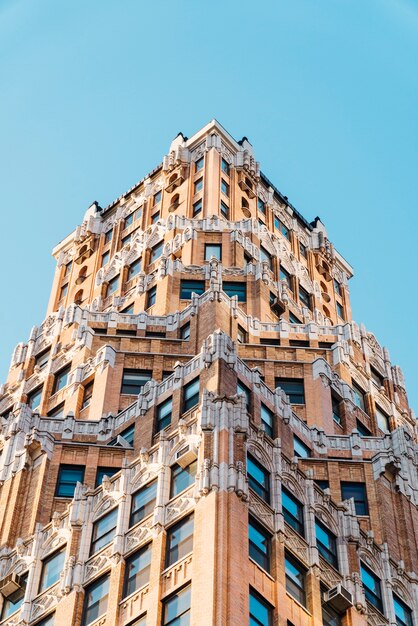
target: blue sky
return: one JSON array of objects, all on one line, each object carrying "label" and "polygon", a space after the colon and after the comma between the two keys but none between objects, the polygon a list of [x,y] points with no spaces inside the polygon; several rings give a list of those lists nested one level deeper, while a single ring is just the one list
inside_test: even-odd
[{"label": "blue sky", "polygon": [[1,214],[0,247],[3,302],[1,308],[0,377],[4,381],[14,344],[27,339],[32,325],[43,321],[54,268],[49,250],[81,221],[85,210],[96,198],[104,207],[159,163],[178,131],[189,136],[215,116],[237,140],[245,134],[253,144],[262,169],[309,221],[319,214],[335,246],[356,269],[350,288],[355,321],[364,323],[390,351],[392,361],[404,368],[411,404],[418,409],[418,392],[415,356],[418,350],[417,296],[418,44],[418,3],[414,0],[263,0],[256,4],[241,0],[201,2],[194,0],[146,3],[135,0],[37,0],[0,0],[0,162]]}]

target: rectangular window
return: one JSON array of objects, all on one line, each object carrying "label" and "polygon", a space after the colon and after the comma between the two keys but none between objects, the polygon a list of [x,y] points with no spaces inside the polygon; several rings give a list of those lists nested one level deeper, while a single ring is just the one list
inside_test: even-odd
[{"label": "rectangular window", "polygon": [[160,218],[160,211],[157,211],[153,213],[151,217],[151,224],[155,224]]},{"label": "rectangular window", "polygon": [[166,400],[157,406],[156,411],[156,433],[159,432],[171,424],[172,414],[172,399],[171,397]]},{"label": "rectangular window", "polygon": [[334,280],[334,289],[336,294],[341,297],[342,296],[342,292],[341,285],[335,278]]},{"label": "rectangular window", "polygon": [[250,588],[249,603],[249,626],[272,626],[273,622],[273,609],[270,604],[265,601],[257,592]]},{"label": "rectangular window", "polygon": [[249,411],[251,403],[251,392],[241,381],[237,380],[237,394],[240,395],[244,395],[246,401],[246,405],[247,411]]},{"label": "rectangular window", "polygon": [[98,467],[96,473],[96,477],[95,486],[97,487],[101,485],[103,481],[104,476],[106,476],[110,478],[119,471],[120,468],[104,467]]},{"label": "rectangular window", "polygon": [[261,420],[265,430],[266,434],[273,438],[274,430],[274,413],[268,408],[263,404],[261,404]]},{"label": "rectangular window", "polygon": [[134,220],[134,213],[132,213],[128,215],[124,220],[123,228],[125,229],[131,225],[133,225],[132,224]]},{"label": "rectangular window", "polygon": [[150,264],[154,262],[161,256],[163,249],[164,245],[164,241],[161,241],[161,242],[151,248],[150,259]]},{"label": "rectangular window", "polygon": [[222,172],[224,172],[228,177],[230,174],[230,167],[228,163],[225,159],[222,158],[221,162],[221,166]]},{"label": "rectangular window", "polygon": [[305,568],[295,559],[285,552],[285,568],[286,588],[287,592],[295,598],[298,602],[304,606],[306,606],[305,582],[306,572]]},{"label": "rectangular window", "polygon": [[247,341],[247,332],[239,325],[238,324],[237,333],[237,342],[240,343],[246,343]]},{"label": "rectangular window", "polygon": [[182,559],[193,550],[193,541],[194,519],[193,515],[190,515],[185,518],[175,525],[168,529],[167,533],[166,548],[166,556],[165,567],[169,567],[178,561]]},{"label": "rectangular window", "polygon": [[375,607],[383,614],[383,606],[381,588],[381,582],[379,578],[365,565],[362,562],[360,565],[361,574],[361,578],[365,595],[367,601]]},{"label": "rectangular window", "polygon": [[223,179],[221,179],[221,191],[225,196],[229,197],[230,189],[230,188],[227,182]]},{"label": "rectangular window", "polygon": [[301,242],[299,242],[300,257],[307,258],[307,254],[308,248]]},{"label": "rectangular window", "polygon": [[28,576],[28,572],[25,572],[21,577],[21,585],[22,589],[14,593],[10,596],[8,598],[4,598],[1,614],[0,620],[3,621],[14,613],[19,610],[23,602],[26,589],[27,582]]},{"label": "rectangular window", "polygon": [[356,515],[367,516],[369,513],[368,508],[368,504],[366,492],[366,487],[364,483],[358,482],[341,482],[342,500],[347,500],[353,498],[354,500]]},{"label": "rectangular window", "polygon": [[202,211],[203,202],[202,199],[199,199],[198,201],[193,204],[193,217],[194,217]]},{"label": "rectangular window", "polygon": [[337,315],[343,320],[345,320],[344,307],[338,302],[336,302]]},{"label": "rectangular window", "polygon": [[223,291],[231,298],[237,296],[239,302],[245,302],[247,298],[246,291],[246,283],[234,282],[229,282],[223,281]]},{"label": "rectangular window", "polygon": [[264,215],[266,214],[266,207],[265,202],[264,202],[259,198],[258,197],[257,203],[257,207],[260,212]]},{"label": "rectangular window", "polygon": [[64,277],[68,277],[71,272],[72,266],[72,261],[71,261],[65,265],[64,273]]},{"label": "rectangular window", "polygon": [[372,433],[370,431],[361,421],[357,420],[356,421],[356,429],[357,429],[360,436],[363,437],[367,437],[372,436]]},{"label": "rectangular window", "polygon": [[205,261],[210,261],[211,258],[214,257],[219,261],[221,261],[222,253],[222,248],[221,244],[205,244]]},{"label": "rectangular window", "polygon": [[108,231],[107,231],[104,236],[104,245],[108,244],[112,239],[113,235],[113,231],[112,229]]},{"label": "rectangular window", "polygon": [[341,418],[340,401],[336,396],[332,395],[331,397],[332,407],[333,420],[338,424],[341,424]]},{"label": "rectangular window", "polygon": [[137,275],[138,275],[141,270],[141,263],[142,259],[140,258],[139,258],[131,264],[128,268],[127,280],[130,280]]},{"label": "rectangular window", "polygon": [[71,364],[62,369],[54,375],[54,382],[52,391],[52,395],[56,393],[62,389],[67,385],[68,375],[71,369]]},{"label": "rectangular window", "polygon": [[183,587],[180,591],[166,598],[162,602],[162,626],[189,626],[190,622],[191,585],[186,586],[188,587]]},{"label": "rectangular window", "polygon": [[333,608],[326,604],[322,604],[322,622],[323,626],[342,626],[342,622],[341,617]]},{"label": "rectangular window", "polygon": [[180,287],[180,299],[191,299],[193,293],[200,295],[205,292],[205,281],[199,280],[181,280]]},{"label": "rectangular window", "polygon": [[107,445],[112,446],[116,446],[121,444],[118,444],[118,437],[122,437],[129,445],[133,446],[135,430],[135,424],[133,424],[127,428],[120,433],[119,434],[116,438],[112,439]]},{"label": "rectangular window", "polygon": [[376,406],[376,418],[378,427],[382,432],[386,433],[390,432],[389,425],[389,418],[380,408]]},{"label": "rectangular window", "polygon": [[188,341],[190,338],[190,323],[187,323],[183,325],[180,330],[180,338],[183,340]]},{"label": "rectangular window", "polygon": [[124,598],[130,595],[145,585],[149,583],[152,551],[152,543],[149,543],[138,551],[126,559],[124,586],[123,598]]},{"label": "rectangular window", "polygon": [[372,380],[379,388],[383,386],[383,377],[375,368],[371,366],[370,369],[371,376]]},{"label": "rectangular window", "polygon": [[65,561],[65,548],[48,557],[42,561],[42,568],[40,582],[38,592],[39,593],[50,587],[60,580],[60,575],[63,570]]},{"label": "rectangular window", "polygon": [[229,207],[222,201],[221,200],[220,206],[221,214],[227,219],[229,219]]},{"label": "rectangular window", "polygon": [[291,277],[289,273],[283,266],[280,266],[280,280],[286,283],[289,289],[292,291],[291,281]]},{"label": "rectangular window", "polygon": [[413,626],[412,614],[412,610],[397,596],[393,593],[393,598],[395,613],[396,622],[398,626]]},{"label": "rectangular window", "polygon": [[130,305],[122,310],[121,309],[121,313],[126,314],[133,314],[134,312],[134,304],[132,304]]},{"label": "rectangular window", "polygon": [[82,623],[82,626],[87,626],[101,616],[106,614],[108,605],[109,581],[110,575],[107,574],[86,588],[85,592]]},{"label": "rectangular window", "polygon": [[112,542],[116,533],[116,529],[118,512],[118,506],[102,517],[93,524],[93,531],[90,551],[90,555],[94,554]]},{"label": "rectangular window", "polygon": [[121,394],[132,395],[138,395],[141,391],[144,386],[151,378],[152,372],[146,370],[142,370],[124,369],[122,379]]},{"label": "rectangular window", "polygon": [[358,407],[364,411],[365,411],[365,392],[358,386],[352,381],[352,390],[353,388],[355,402]]},{"label": "rectangular window", "polygon": [[204,163],[204,157],[200,157],[195,163],[195,172],[198,172],[203,169]]},{"label": "rectangular window", "polygon": [[119,282],[119,276],[116,276],[108,282],[106,289],[106,297],[107,297],[113,294],[118,290]]},{"label": "rectangular window", "polygon": [[249,555],[261,568],[270,573],[271,543],[271,536],[264,528],[251,518],[250,517],[248,524],[249,551]]},{"label": "rectangular window", "polygon": [[38,354],[35,358],[35,366],[39,369],[43,369],[48,363],[50,355],[50,349],[48,349]]},{"label": "rectangular window", "polygon": [[294,455],[300,458],[309,458],[311,454],[311,451],[308,446],[301,441],[298,437],[294,435]]},{"label": "rectangular window", "polygon": [[59,418],[64,416],[64,412],[65,402],[61,402],[63,403],[60,403],[52,409],[47,412],[47,417]]},{"label": "rectangular window", "polygon": [[189,410],[195,406],[199,403],[199,387],[200,385],[199,378],[196,378],[184,386],[183,390],[183,394],[182,411],[183,413]]},{"label": "rectangular window", "polygon": [[61,287],[59,298],[60,300],[64,298],[67,295],[68,291],[68,283]]},{"label": "rectangular window", "polygon": [[130,520],[130,527],[142,520],[153,512],[155,507],[157,494],[157,480],[154,480],[134,493],[132,497],[132,502]]},{"label": "rectangular window", "polygon": [[194,192],[195,194],[199,192],[203,189],[203,177],[200,178],[194,182]]},{"label": "rectangular window", "polygon": [[294,315],[293,313],[289,312],[289,322],[293,324],[302,324],[301,320]]},{"label": "rectangular window", "polygon": [[94,381],[91,381],[84,386],[83,397],[81,408],[81,410],[85,409],[86,408],[90,405],[93,393],[94,383]]},{"label": "rectangular window", "polygon": [[314,481],[317,486],[322,490],[329,489],[329,482],[328,480],[316,479]]},{"label": "rectangular window", "polygon": [[155,285],[149,289],[146,294],[146,309],[148,309],[156,304],[157,286]]},{"label": "rectangular window", "polygon": [[305,404],[304,384],[303,379],[295,379],[279,378],[275,378],[275,388],[280,387],[285,393],[289,398],[289,402],[292,404]]},{"label": "rectangular window", "polygon": [[162,192],[161,190],[154,194],[153,201],[153,206],[155,206],[161,202],[162,196]]},{"label": "rectangular window", "polygon": [[132,232],[121,239],[121,246],[122,248],[127,245],[127,244],[131,242],[132,236]]},{"label": "rectangular window", "polygon": [[267,262],[270,269],[272,268],[272,257],[269,252],[262,247],[260,247],[260,258],[261,262],[265,261]]},{"label": "rectangular window", "polygon": [[75,489],[77,482],[83,483],[84,477],[85,467],[77,465],[61,465],[59,470],[58,481],[57,479],[56,497],[62,497],[73,498]]},{"label": "rectangular window", "polygon": [[104,253],[101,258],[101,267],[104,267],[109,262],[110,256],[110,252],[108,251]]},{"label": "rectangular window", "polygon": [[284,519],[296,532],[302,536],[304,536],[304,526],[303,505],[284,487],[282,487],[282,507]]},{"label": "rectangular window", "polygon": [[55,612],[50,614],[46,617],[40,621],[33,625],[36,626],[55,626]]},{"label": "rectangular window", "polygon": [[306,306],[307,308],[311,309],[311,300],[310,295],[303,287],[299,286],[299,298],[300,302]]},{"label": "rectangular window", "polygon": [[171,469],[170,499],[174,497],[192,485],[195,481],[197,470],[197,459],[184,468],[177,464],[173,465]]},{"label": "rectangular window", "polygon": [[337,544],[335,535],[320,522],[316,518],[315,523],[315,531],[318,551],[323,558],[334,567],[338,570]]},{"label": "rectangular window", "polygon": [[254,458],[250,454],[247,457],[247,474],[249,486],[255,492],[266,502],[270,505],[270,473]]}]

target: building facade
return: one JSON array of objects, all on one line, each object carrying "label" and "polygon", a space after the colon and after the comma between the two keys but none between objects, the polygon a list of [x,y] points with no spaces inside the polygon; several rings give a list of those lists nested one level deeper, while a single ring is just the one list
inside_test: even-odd
[{"label": "building facade", "polygon": [[415,418],[408,405],[403,375],[370,331],[352,321],[348,285],[353,269],[334,248],[319,217],[309,224],[261,172],[248,139],[237,142],[214,120],[189,139],[179,133],[161,165],[105,209],[91,204],[81,225],[54,249],[57,267],[46,318],[14,352],[8,379],[1,389],[0,524],[0,626],[217,626],[418,625],[418,492]]}]

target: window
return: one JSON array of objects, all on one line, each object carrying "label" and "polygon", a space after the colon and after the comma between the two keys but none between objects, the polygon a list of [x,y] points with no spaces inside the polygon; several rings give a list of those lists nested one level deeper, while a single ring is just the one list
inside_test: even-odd
[{"label": "window", "polygon": [[104,267],[109,262],[110,256],[110,252],[108,251],[104,253],[101,258],[101,267]]},{"label": "window", "polygon": [[335,535],[320,522],[316,518],[315,523],[315,531],[318,551],[323,558],[334,567],[338,570],[337,544]]},{"label": "window", "polygon": [[378,427],[382,432],[386,433],[390,432],[389,425],[389,418],[380,408],[376,406],[376,418]]},{"label": "window", "polygon": [[187,340],[187,342],[190,338],[190,323],[187,323],[183,325],[180,330],[180,338],[183,340]]},{"label": "window", "polygon": [[338,302],[336,302],[337,315],[343,320],[345,320],[344,309],[344,307]]},{"label": "window", "polygon": [[221,244],[205,244],[205,261],[210,261],[211,258],[214,257],[219,261],[221,261],[222,253],[222,248]]},{"label": "window", "polygon": [[291,281],[291,277],[289,273],[284,267],[280,266],[280,280],[285,282],[290,290],[292,291]]},{"label": "window", "polygon": [[369,430],[361,421],[357,420],[356,421],[356,427],[360,436],[363,437],[367,437],[372,436],[372,434]]},{"label": "window", "polygon": [[249,551],[249,555],[261,568],[270,573],[271,538],[270,534],[261,526],[250,517],[248,525]]},{"label": "window", "polygon": [[282,487],[282,507],[284,519],[296,532],[302,536],[304,536],[304,526],[303,505],[284,487]]},{"label": "window", "polygon": [[304,258],[307,258],[307,254],[308,250],[307,246],[306,246],[301,242],[299,242],[299,246],[300,256]]},{"label": "window", "polygon": [[383,377],[375,368],[371,366],[370,371],[371,377],[373,381],[379,388],[383,386]]},{"label": "window", "polygon": [[161,331],[146,331],[145,335],[146,337],[159,338],[166,338],[166,333]]},{"label": "window", "polygon": [[273,622],[273,608],[256,592],[250,588],[249,603],[249,626],[272,626]]},{"label": "window", "polygon": [[141,271],[141,258],[139,258],[131,264],[128,268],[127,280],[130,280],[135,276]]},{"label": "window", "polygon": [[133,223],[134,219],[134,213],[130,213],[124,220],[123,228],[125,229]]},{"label": "window", "polygon": [[288,228],[283,224],[277,216],[275,216],[274,219],[274,226],[285,238],[289,240],[290,236]]},{"label": "window", "polygon": [[328,480],[316,479],[314,481],[317,486],[322,490],[329,489],[329,482]]},{"label": "window", "polygon": [[106,614],[108,605],[109,581],[110,574],[108,574],[101,578],[86,588],[85,593],[83,612],[82,626],[86,626],[94,621],[101,616]]},{"label": "window", "polygon": [[334,280],[334,289],[336,294],[341,297],[342,296],[342,292],[341,285],[335,278]]},{"label": "window", "polygon": [[195,163],[195,172],[198,172],[203,169],[204,163],[204,157],[200,157]]},{"label": "window", "polygon": [[195,194],[199,192],[203,189],[203,177],[200,178],[194,182],[194,192]]},{"label": "window", "polygon": [[68,375],[71,369],[71,365],[69,365],[57,372],[54,377],[54,382],[52,392],[53,395],[62,389],[67,385]]},{"label": "window", "polygon": [[65,265],[64,272],[64,277],[68,277],[71,272],[72,266],[72,261],[71,261]]},{"label": "window", "polygon": [[110,478],[119,471],[120,468],[106,467],[97,467],[95,487],[96,486],[97,487],[101,485],[103,481],[104,476],[106,476]]},{"label": "window", "polygon": [[336,397],[333,394],[331,398],[332,405],[332,409],[333,419],[336,423],[341,425],[341,417],[340,404],[340,400]]},{"label": "window", "polygon": [[398,626],[413,626],[412,614],[412,610],[397,596],[393,593],[393,598],[395,613],[396,622]]},{"label": "window", "polygon": [[274,413],[268,408],[263,404],[261,404],[261,420],[265,431],[269,436],[273,438],[274,428]]},{"label": "window", "polygon": [[199,378],[196,378],[184,386],[183,390],[183,394],[182,411],[183,413],[189,410],[193,407],[199,403]]},{"label": "window", "polygon": [[35,358],[35,366],[39,369],[43,369],[47,364],[49,360],[50,354],[50,349],[48,349],[38,354]]},{"label": "window", "polygon": [[132,304],[130,305],[122,310],[121,309],[121,313],[126,314],[133,314],[134,312],[134,304]]},{"label": "window", "polygon": [[110,230],[106,232],[104,236],[104,243],[105,245],[109,243],[112,239],[113,235],[113,230]]},{"label": "window", "polygon": [[285,567],[286,589],[288,593],[304,606],[306,602],[305,585],[306,570],[302,565],[287,553],[285,553]]},{"label": "window", "polygon": [[146,309],[148,309],[153,306],[155,305],[156,301],[157,290],[157,286],[155,285],[148,290],[146,294]]},{"label": "window", "polygon": [[152,550],[152,543],[149,543],[140,550],[129,557],[126,561],[123,598],[128,596],[149,582]]},{"label": "window", "polygon": [[171,477],[170,494],[170,498],[174,497],[192,485],[195,481],[196,474],[197,470],[197,459],[184,468],[177,464],[173,465],[171,469]]},{"label": "window", "polygon": [[187,280],[181,280],[180,287],[180,299],[191,299],[193,293],[200,295],[204,293],[205,289],[205,281],[195,280],[197,281]]},{"label": "window", "polygon": [[294,435],[294,455],[300,458],[309,458],[310,456],[311,452],[308,446],[301,441],[298,437]]},{"label": "window", "polygon": [[42,561],[42,568],[40,582],[38,592],[39,593],[50,587],[60,580],[60,575],[63,570],[65,561],[65,548],[48,557]]},{"label": "window", "polygon": [[265,202],[264,202],[259,198],[258,197],[257,203],[257,207],[260,212],[264,215],[266,214],[266,207]]},{"label": "window", "polygon": [[322,622],[323,626],[341,626],[342,624],[341,617],[333,608],[326,604],[322,604]]},{"label": "window", "polygon": [[154,224],[159,220],[160,216],[160,211],[156,211],[156,212],[152,214],[151,219],[151,224]]},{"label": "window", "polygon": [[309,294],[303,287],[299,286],[299,299],[306,307],[310,309],[311,307],[311,299]]},{"label": "window", "polygon": [[55,612],[50,614],[49,615],[40,621],[33,625],[36,626],[54,626],[55,624]]},{"label": "window", "polygon": [[267,262],[270,269],[272,268],[272,256],[262,247],[260,247],[260,259],[262,262],[265,261]]},{"label": "window", "polygon": [[275,388],[280,387],[285,393],[289,398],[289,402],[292,404],[305,404],[304,385],[303,379],[297,379],[275,378]]},{"label": "window", "polygon": [[293,313],[289,312],[289,322],[293,324],[300,324],[302,323]]},{"label": "window", "polygon": [[162,601],[162,626],[189,626],[190,622],[191,585],[189,585],[172,595]]},{"label": "window", "polygon": [[289,345],[293,347],[303,347],[303,348],[311,346],[309,340],[291,340],[293,339],[289,340]]},{"label": "window", "polygon": [[239,302],[245,302],[247,298],[246,297],[246,283],[234,282],[227,282],[223,281],[223,291],[231,298],[237,296]]},{"label": "window", "polygon": [[7,598],[4,598],[1,614],[1,621],[5,619],[20,609],[23,602],[25,593],[28,576],[28,572],[25,572],[21,577],[21,581],[22,591],[19,590],[17,591]]},{"label": "window", "polygon": [[90,382],[84,386],[83,399],[81,409],[82,410],[90,405],[91,400],[93,393],[94,381]]},{"label": "window", "polygon": [[141,370],[124,369],[123,373],[121,390],[121,394],[134,395],[138,395],[141,391],[144,386],[151,378],[151,371]]},{"label": "window", "polygon": [[221,191],[225,196],[229,197],[230,189],[230,188],[227,182],[223,179],[221,179]]},{"label": "window", "polygon": [[247,474],[249,486],[255,492],[266,502],[270,505],[270,473],[254,458],[250,454],[247,457]]},{"label": "window", "polygon": [[150,264],[157,260],[161,255],[163,250],[164,245],[164,241],[161,241],[161,242],[151,248],[150,257]]},{"label": "window", "polygon": [[229,207],[222,201],[221,200],[220,207],[221,213],[227,220],[229,217]]},{"label": "window", "polygon": [[365,392],[358,386],[352,381],[352,387],[354,394],[355,403],[358,407],[364,411],[365,411]]},{"label": "window", "polygon": [[171,424],[172,412],[172,399],[171,397],[166,400],[157,406],[156,411],[156,433],[160,431],[165,428]]},{"label": "window", "polygon": [[61,465],[59,471],[58,479],[57,483],[56,496],[61,497],[73,498],[75,489],[77,482],[83,483],[84,477],[85,467],[77,465]]},{"label": "window", "polygon": [[132,497],[132,502],[130,520],[130,527],[142,520],[153,512],[156,504],[157,488],[157,480],[154,480],[134,493]]},{"label": "window", "polygon": [[64,412],[65,402],[62,402],[46,413],[48,417],[59,418],[64,416]]},{"label": "window", "polygon": [[118,437],[123,437],[123,438],[129,445],[133,446],[135,430],[135,424],[133,424],[127,428],[120,433],[119,434],[116,438],[112,439],[107,445],[112,446],[121,445],[119,444],[118,443]]},{"label": "window", "polygon": [[237,394],[240,395],[244,395],[246,401],[246,405],[247,411],[249,411],[251,402],[251,391],[242,383],[238,380],[237,383]]},{"label": "window", "polygon": [[356,515],[362,515],[366,516],[369,514],[368,509],[368,505],[365,484],[360,482],[341,482],[342,500],[346,500],[351,498],[355,499],[354,500]]},{"label": "window", "polygon": [[67,295],[68,291],[68,283],[61,287],[59,298],[60,300],[64,298]]},{"label": "window", "polygon": [[202,199],[199,199],[198,201],[193,204],[193,217],[195,216],[202,211],[203,202]]},{"label": "window", "polygon": [[94,554],[113,541],[113,539],[116,533],[116,529],[118,512],[118,506],[102,517],[93,524],[93,531],[90,551],[90,555]]},{"label": "window", "polygon": [[155,206],[161,202],[162,195],[162,191],[161,190],[154,194],[153,201],[153,206]]},{"label": "window", "polygon": [[226,160],[222,158],[221,162],[221,166],[222,172],[224,172],[228,177],[230,174],[230,166]]},{"label": "window", "polygon": [[119,284],[119,276],[116,276],[108,282],[106,289],[106,297],[107,297],[113,294],[117,291]]},{"label": "window", "polygon": [[193,515],[190,515],[185,518],[175,525],[168,529],[167,533],[166,550],[166,556],[165,567],[169,567],[191,552],[193,548],[193,538],[194,520]]},{"label": "window", "polygon": [[367,601],[378,609],[383,614],[383,606],[381,590],[381,582],[379,578],[365,565],[362,562],[360,565],[361,577],[363,585],[365,596]]},{"label": "window", "polygon": [[239,325],[238,324],[237,333],[237,342],[240,343],[246,343],[247,341],[247,334],[245,330]]}]

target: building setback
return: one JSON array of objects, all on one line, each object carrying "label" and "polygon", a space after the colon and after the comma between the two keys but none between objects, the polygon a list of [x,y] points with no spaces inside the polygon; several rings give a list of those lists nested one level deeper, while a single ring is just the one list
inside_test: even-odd
[{"label": "building setback", "polygon": [[370,331],[352,321],[348,284],[353,269],[334,248],[319,217],[309,224],[261,172],[248,139],[236,141],[214,120],[189,139],[179,133],[161,165],[105,209],[91,204],[81,225],[53,250],[57,265],[46,318],[14,352],[7,382],[1,389],[0,526],[0,626],[215,626],[418,625],[418,491],[415,417],[409,407],[402,373]]}]

